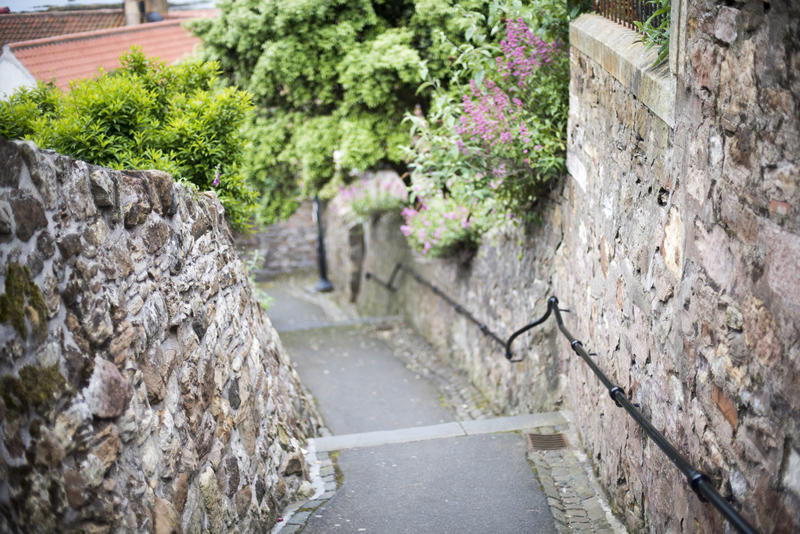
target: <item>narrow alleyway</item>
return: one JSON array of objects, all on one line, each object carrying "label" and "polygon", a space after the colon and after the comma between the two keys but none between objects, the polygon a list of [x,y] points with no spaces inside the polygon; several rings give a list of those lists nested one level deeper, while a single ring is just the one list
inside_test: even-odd
[{"label": "narrow alleyway", "polygon": [[331,299],[306,293],[301,282],[285,281],[264,286],[274,301],[268,313],[303,382],[314,397],[330,434],[309,442],[309,459],[317,491],[310,501],[296,505],[273,532],[294,533],[364,532],[383,533],[499,533],[614,532],[581,464],[569,448],[529,452],[529,435],[567,433],[569,414],[558,412],[501,418],[488,411],[486,402],[467,380],[438,360],[429,346],[395,318],[361,319],[336,307]]}]

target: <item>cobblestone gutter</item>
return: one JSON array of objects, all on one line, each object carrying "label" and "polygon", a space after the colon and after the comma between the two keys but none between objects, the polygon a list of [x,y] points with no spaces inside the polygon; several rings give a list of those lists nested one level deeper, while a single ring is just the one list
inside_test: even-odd
[{"label": "cobblestone gutter", "polygon": [[217,199],[213,194],[189,192],[162,172],[116,172],[38,149],[29,143],[0,141],[0,417],[0,532],[249,532],[270,530],[283,506],[299,494],[312,492],[300,444],[316,431],[316,419],[275,332],[254,297]]}]

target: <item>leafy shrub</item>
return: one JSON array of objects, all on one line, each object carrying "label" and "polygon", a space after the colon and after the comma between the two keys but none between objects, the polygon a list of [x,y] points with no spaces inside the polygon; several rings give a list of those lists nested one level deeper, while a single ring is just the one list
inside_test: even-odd
[{"label": "leafy shrub", "polygon": [[642,41],[645,45],[647,50],[657,47],[658,53],[654,66],[662,64],[667,58],[669,54],[670,30],[671,0],[651,0],[647,2],[655,7],[655,11],[644,21],[635,21],[636,28],[642,35]]},{"label": "leafy shrub", "polygon": [[258,114],[248,129],[251,146],[245,158],[247,171],[265,197],[260,213],[267,222],[292,212],[296,205],[295,196],[317,194],[338,172],[332,154],[340,153],[339,166],[345,178],[360,171],[389,166],[401,174],[406,170],[405,154],[401,147],[410,143],[409,125],[403,123],[404,114],[416,108],[429,109],[432,92],[429,88],[417,91],[426,75],[444,80],[451,67],[450,46],[433,37],[440,33],[454,43],[465,43],[465,32],[474,25],[482,25],[488,13],[489,0],[284,0],[221,0],[221,17],[193,22],[194,31],[204,40],[205,57],[219,61],[228,79],[254,94]]},{"label": "leafy shrub", "polygon": [[219,66],[213,62],[190,62],[168,67],[156,60],[147,58],[135,47],[120,58],[122,68],[110,73],[103,73],[92,79],[75,82],[68,92],[61,93],[51,85],[40,84],[34,89],[24,89],[14,94],[8,102],[0,103],[0,135],[9,138],[28,138],[41,146],[96,164],[119,169],[160,169],[172,174],[174,178],[200,189],[215,189],[233,227],[246,229],[255,207],[256,194],[240,171],[246,143],[241,130],[252,107],[248,93],[218,84]]},{"label": "leafy shrub", "polygon": [[419,210],[409,207],[405,208],[402,213],[406,223],[399,228],[411,245],[424,254],[439,257],[450,255],[458,249],[465,248],[471,248],[477,243],[481,231],[470,219],[470,214],[467,208],[459,205],[451,198],[431,197],[428,204],[422,203]]}]

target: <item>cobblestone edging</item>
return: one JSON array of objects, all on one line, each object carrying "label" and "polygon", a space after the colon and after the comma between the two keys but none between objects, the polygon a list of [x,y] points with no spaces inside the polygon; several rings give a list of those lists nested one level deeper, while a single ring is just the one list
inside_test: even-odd
[{"label": "cobblestone edging", "polygon": [[273,530],[272,534],[280,533],[285,534],[298,534],[303,530],[314,512],[329,501],[334,495],[341,481],[337,479],[337,471],[334,459],[328,452],[315,453],[311,452],[306,455],[306,460],[317,476],[311,476],[319,489],[312,498],[300,504],[293,510],[287,510],[286,517],[282,518]]},{"label": "cobblestone edging", "polygon": [[[616,534],[628,532],[619,520],[614,517],[599,485],[592,474],[588,460],[582,452],[572,447],[562,449],[538,451],[532,449],[528,454],[528,460],[535,469],[551,510],[558,533],[581,533]],[[574,443],[577,437],[570,424],[567,428],[555,427],[544,427],[537,429],[537,433],[546,434],[562,432],[568,435],[568,443]]]}]

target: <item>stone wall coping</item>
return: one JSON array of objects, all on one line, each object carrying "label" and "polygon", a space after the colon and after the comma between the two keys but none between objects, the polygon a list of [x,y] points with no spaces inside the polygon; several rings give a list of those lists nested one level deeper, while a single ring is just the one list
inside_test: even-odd
[{"label": "stone wall coping", "polygon": [[646,106],[672,128],[675,124],[675,108],[676,78],[670,71],[666,63],[657,68],[651,68],[657,57],[656,49],[647,50],[641,39],[641,35],[599,15],[591,14],[583,14],[570,24],[570,45],[596,62],[627,88]]}]

